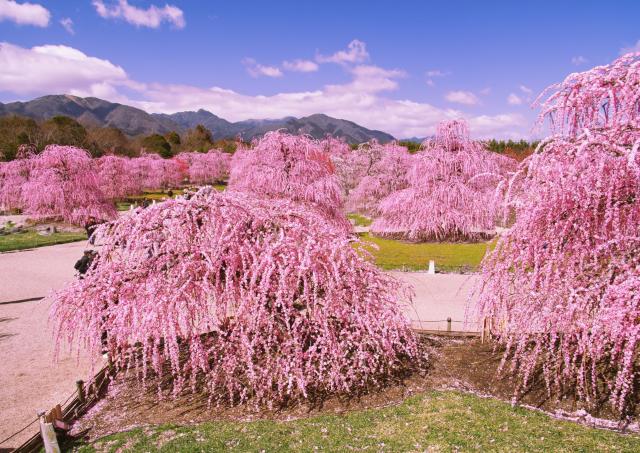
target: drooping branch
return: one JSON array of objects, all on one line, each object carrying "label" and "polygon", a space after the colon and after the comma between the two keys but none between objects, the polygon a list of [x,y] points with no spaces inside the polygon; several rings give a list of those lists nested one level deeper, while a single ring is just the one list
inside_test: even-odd
[{"label": "drooping branch", "polygon": [[330,225],[319,211],[289,200],[264,199],[233,192],[218,193],[207,187],[189,199],[179,198],[135,211],[100,229],[102,247],[93,267],[82,280],[74,282],[55,296],[54,317],[59,341],[72,341],[87,348],[94,357],[100,354],[104,332],[109,353],[116,367],[134,367],[143,375],[171,375],[174,393],[201,382],[197,389],[208,392],[212,401],[237,403],[250,400],[260,404],[279,405],[295,399],[314,398],[327,394],[348,394],[384,383],[419,357],[416,342],[398,302],[404,294],[397,281],[381,271],[354,248],[350,239]]}]

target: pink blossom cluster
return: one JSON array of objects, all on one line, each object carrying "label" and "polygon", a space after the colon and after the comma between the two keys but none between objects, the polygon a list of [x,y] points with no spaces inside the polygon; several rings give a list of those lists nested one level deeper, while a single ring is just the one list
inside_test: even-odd
[{"label": "pink blossom cluster", "polygon": [[325,153],[326,153],[333,158],[345,156],[349,154],[351,150],[350,146],[344,139],[335,137],[331,135],[327,135],[324,139],[320,141],[320,144]]},{"label": "pink blossom cluster", "polygon": [[[270,406],[286,404],[297,399],[315,399],[330,394],[350,394],[384,383],[420,358],[416,341],[397,300],[411,295],[355,249],[351,239],[333,227],[323,214],[306,203],[295,202],[285,197],[268,198],[232,191],[221,193],[205,187],[188,199],[182,197],[136,211],[100,228],[98,233],[104,245],[87,275],[56,294],[53,312],[59,344],[68,341],[84,347],[96,358],[105,346],[117,369],[133,369],[143,380],[153,376],[169,377],[175,394],[185,390],[208,392],[211,402],[232,404],[249,401]],[[289,146],[303,146],[278,135]]]},{"label": "pink blossom cluster", "polygon": [[340,152],[335,152],[330,154],[336,170],[336,174],[343,192],[344,196],[348,198],[350,192],[356,188],[361,180],[366,176],[373,173],[378,166],[378,164],[383,157],[385,148],[375,140],[361,144],[355,149],[350,151],[347,149]]},{"label": "pink blossom cluster", "polygon": [[640,53],[628,53],[608,65],[598,66],[584,72],[570,74],[562,83],[551,86],[541,93],[535,103],[541,107],[539,119],[540,124],[547,118],[553,132],[574,136],[580,133],[584,128],[593,129],[615,127],[626,125],[640,128],[640,96],[638,86],[640,86]]},{"label": "pink blossom cluster", "polygon": [[470,133],[467,121],[463,119],[455,119],[453,120],[442,121],[437,125],[435,138],[427,141],[426,146],[428,148],[436,147],[437,148],[442,148],[449,151],[458,151],[470,146],[477,145],[479,144],[470,140]]},{"label": "pink blossom cluster", "polygon": [[143,153],[140,157],[131,159],[132,170],[140,182],[143,189],[151,190],[164,189],[183,186],[188,170],[188,163],[176,157],[169,159],[165,159],[156,154],[150,153]]},{"label": "pink blossom cluster", "polygon": [[21,158],[6,162],[0,162],[0,211],[22,210],[24,207],[24,201],[22,195],[23,186],[28,180],[31,169],[30,160]]},{"label": "pink blossom cluster", "polygon": [[338,228],[346,230],[351,228],[344,214],[341,190],[326,143],[306,136],[296,136],[279,131],[268,132],[250,147],[240,147],[233,156],[228,186],[228,190],[250,194],[254,196],[272,199],[288,199],[305,205],[320,212]]},{"label": "pink blossom cluster", "polygon": [[394,192],[405,189],[408,185],[408,173],[413,164],[413,160],[406,147],[400,146],[394,142],[383,145],[373,141],[362,145],[356,150],[352,151],[352,158],[348,160],[352,167],[352,172],[358,181],[354,188],[349,191],[346,204],[349,211],[371,216],[376,216],[379,212],[379,206],[381,201]]},{"label": "pink blossom cluster", "polygon": [[212,148],[206,153],[181,153],[177,158],[188,162],[188,177],[190,184],[199,185],[213,184],[221,182],[227,178],[230,170],[231,155]]},{"label": "pink blossom cluster", "polygon": [[584,73],[570,75],[544,105],[543,113],[550,116],[555,128],[568,134],[551,136],[541,143],[536,153],[523,162],[510,182],[507,202],[515,211],[515,224],[499,240],[495,249],[483,262],[478,315],[494,318],[500,344],[506,348],[502,364],[517,375],[520,391],[525,391],[538,373],[544,378],[549,394],[559,396],[572,392],[591,409],[596,409],[608,399],[623,417],[634,412],[638,394],[640,347],[640,155],[640,130],[638,126],[638,84],[640,69],[637,54],[622,57],[608,66],[598,67]]},{"label": "pink blossom cluster", "polygon": [[[20,159],[18,165],[29,165],[29,171],[28,178],[20,185],[21,208],[25,213],[35,218],[42,218],[60,219],[70,223],[82,225],[91,217],[98,219],[109,219],[115,217],[116,213],[115,209],[101,190],[99,186],[100,179],[95,169],[91,158],[85,150],[69,146],[48,145],[42,153],[30,159]],[[7,182],[10,187],[18,187],[18,181]]]},{"label": "pink blossom cluster", "polygon": [[137,177],[134,166],[129,158],[111,155],[106,155],[94,160],[94,164],[99,178],[99,186],[105,196],[111,201],[122,199],[128,196],[138,194],[142,192],[142,183],[141,179]]},{"label": "pink blossom cluster", "polygon": [[[188,183],[195,185],[211,184],[224,180],[229,173],[230,155],[214,149],[206,153],[188,152],[181,153],[170,159],[164,159],[157,154],[149,153],[144,153],[139,157],[130,159],[113,156],[106,156],[97,160],[99,165],[101,159],[107,159],[124,163],[128,168],[124,169],[123,173],[132,178],[130,185],[149,190],[176,188],[181,187]],[[126,195],[134,193],[140,193],[141,189],[136,192],[130,192],[126,183],[112,189],[115,193],[120,190]],[[108,185],[112,183],[108,181],[104,182]]]},{"label": "pink blossom cluster", "polygon": [[466,121],[454,120],[439,124],[435,138],[425,141],[422,150],[415,155],[406,177],[406,187],[392,193],[381,201],[378,208],[379,214],[371,226],[372,233],[381,237],[399,238],[412,241],[477,240],[490,236],[499,220],[497,198],[499,185],[516,166],[514,160],[486,150],[480,142],[470,140]]}]

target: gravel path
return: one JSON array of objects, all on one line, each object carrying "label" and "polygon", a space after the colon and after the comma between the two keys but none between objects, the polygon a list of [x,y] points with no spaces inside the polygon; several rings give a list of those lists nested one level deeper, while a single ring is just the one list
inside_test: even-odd
[{"label": "gravel path", "polygon": [[467,304],[471,297],[478,278],[475,274],[462,275],[458,274],[428,274],[424,272],[410,272],[390,271],[389,273],[398,279],[412,286],[415,292],[412,308],[406,312],[414,327],[429,330],[447,330],[447,318],[452,318],[452,331],[480,331],[479,327],[476,322],[467,322]]},{"label": "gravel path", "polygon": [[[55,404],[63,402],[74,390],[76,379],[87,379],[91,375],[89,362],[86,357],[63,353],[57,363],[53,362],[52,334],[47,321],[51,304],[50,299],[8,304],[4,302],[47,296],[50,290],[59,288],[67,281],[74,278],[73,264],[81,256],[86,244],[82,242],[52,246],[17,252],[0,253],[0,359],[3,364],[0,368],[0,441],[17,431],[35,418],[37,409],[51,409]],[[0,449],[18,446],[37,430],[37,423],[7,443],[0,445]]]}]

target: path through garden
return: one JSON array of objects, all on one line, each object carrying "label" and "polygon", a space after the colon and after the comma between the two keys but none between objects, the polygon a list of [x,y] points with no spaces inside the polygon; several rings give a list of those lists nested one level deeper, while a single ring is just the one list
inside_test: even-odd
[{"label": "path through garden", "polygon": [[[36,411],[40,409],[51,409],[56,403],[61,403],[75,390],[75,380],[90,378],[90,364],[88,358],[80,356],[78,361],[75,354],[62,353],[59,362],[53,363],[54,346],[48,320],[51,301],[47,299],[13,303],[6,303],[28,299],[38,299],[48,294],[50,290],[59,288],[67,281],[74,278],[74,263],[81,255],[86,246],[85,241],[16,252],[0,253],[0,358],[5,366],[0,366],[0,412],[2,419],[0,426],[0,441],[22,428],[36,417]],[[37,431],[37,423],[4,444],[0,445],[0,449],[17,447]]]}]

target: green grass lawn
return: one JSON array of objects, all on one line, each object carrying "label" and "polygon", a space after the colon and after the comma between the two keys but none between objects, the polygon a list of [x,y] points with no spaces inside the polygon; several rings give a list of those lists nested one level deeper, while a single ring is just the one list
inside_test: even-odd
[{"label": "green grass lawn", "polygon": [[86,233],[60,232],[45,236],[39,235],[34,231],[28,231],[20,233],[15,233],[0,236],[0,252],[4,252],[45,246],[73,242],[87,239]]},{"label": "green grass lawn", "polygon": [[377,265],[386,270],[395,269],[422,270],[427,269],[429,260],[435,261],[437,271],[445,271],[476,270],[486,252],[489,243],[412,243],[375,237],[368,234],[361,234],[363,241],[376,244],[379,248],[367,247],[374,257]]},{"label": "green grass lawn", "polygon": [[[161,201],[169,197],[166,192],[158,191],[145,191],[141,194],[135,195],[127,197],[127,199],[116,203],[116,207],[118,211],[125,211],[129,210],[132,204],[140,204],[143,200],[156,201]],[[227,186],[226,184],[214,184],[213,187],[217,190],[221,192],[225,190]],[[179,196],[184,193],[184,189],[172,189],[174,194],[173,197]]]},{"label": "green grass lawn", "polygon": [[600,452],[640,452],[640,437],[589,428],[574,423],[555,420],[544,414],[520,408],[513,408],[506,403],[451,391],[435,391],[409,398],[400,405],[380,409],[351,412],[344,415],[327,415],[290,421],[268,421],[236,422],[216,421],[190,426],[167,425],[138,429],[105,437],[90,444],[77,444],[76,451],[190,452],[229,451],[303,452],[320,451],[340,452],[351,451],[397,452],[414,451],[444,452],[455,451]]},{"label": "green grass lawn", "polygon": [[355,226],[370,226],[372,223],[372,219],[369,218],[361,215],[352,213],[347,215],[347,218],[353,221]]},{"label": "green grass lawn", "polygon": [[[116,203],[116,207],[118,211],[125,211],[129,210],[132,204],[139,204],[145,200],[154,201],[158,202],[168,198],[168,194],[164,191],[145,191],[142,193],[137,195],[133,195],[126,198],[126,200],[123,200]],[[183,193],[183,189],[172,189],[173,193],[173,198]]]}]

